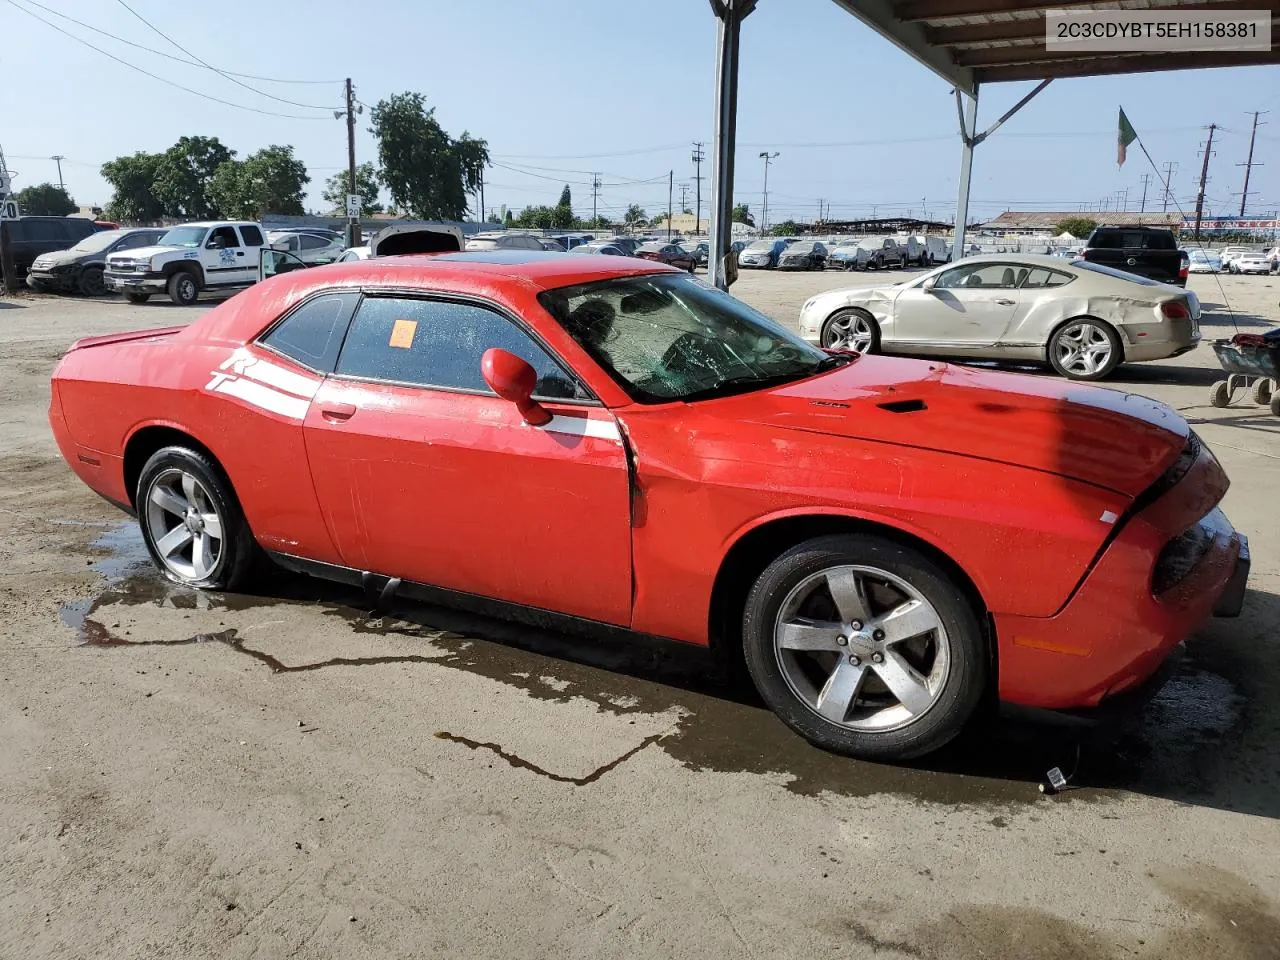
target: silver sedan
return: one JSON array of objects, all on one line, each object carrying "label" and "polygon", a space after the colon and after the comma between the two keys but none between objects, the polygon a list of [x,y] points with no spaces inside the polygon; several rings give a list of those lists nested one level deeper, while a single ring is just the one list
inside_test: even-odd
[{"label": "silver sedan", "polygon": [[803,304],[799,329],[806,339],[824,347],[910,355],[1048,362],[1062,376],[1082,380],[1101,380],[1122,362],[1166,359],[1192,350],[1200,341],[1200,305],[1195,293],[1089,262],[1034,255],[990,255],[967,258],[899,284],[841,289],[820,294]]}]

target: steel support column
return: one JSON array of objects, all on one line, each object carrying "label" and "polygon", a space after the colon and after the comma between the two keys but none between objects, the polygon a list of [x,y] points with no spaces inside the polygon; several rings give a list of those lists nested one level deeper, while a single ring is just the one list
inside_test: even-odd
[{"label": "steel support column", "polygon": [[709,0],[718,22],[715,121],[711,161],[712,168],[711,183],[708,272],[708,281],[721,289],[727,289],[724,259],[728,254],[732,236],[731,220],[732,216],[740,35],[741,22],[754,10],[757,0]]},{"label": "steel support column", "polygon": [[978,88],[975,84],[972,96],[963,94],[957,89],[955,93],[961,129],[962,149],[957,200],[952,258],[957,261],[966,255],[966,232],[971,182],[973,153],[976,145],[976,123],[978,96]]}]

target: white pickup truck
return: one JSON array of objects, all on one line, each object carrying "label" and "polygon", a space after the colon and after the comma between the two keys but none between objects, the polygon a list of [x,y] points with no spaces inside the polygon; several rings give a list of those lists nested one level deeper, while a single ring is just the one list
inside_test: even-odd
[{"label": "white pickup truck", "polygon": [[194,304],[202,291],[232,291],[258,282],[263,249],[270,249],[260,223],[217,221],[178,225],[168,230],[156,245],[108,256],[104,276],[106,289],[124,294],[131,303],[144,303],[154,294],[166,293],[176,305]]}]

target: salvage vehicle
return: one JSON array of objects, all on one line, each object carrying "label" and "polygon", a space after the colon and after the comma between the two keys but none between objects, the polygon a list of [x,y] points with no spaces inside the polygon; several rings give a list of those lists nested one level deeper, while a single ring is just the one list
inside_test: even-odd
[{"label": "salvage vehicle", "polygon": [[906,251],[894,237],[869,237],[863,240],[869,251],[867,269],[882,269],[892,266],[901,268],[906,266]]},{"label": "salvage vehicle", "polygon": [[801,240],[790,244],[782,251],[777,265],[780,270],[824,270],[827,258],[827,248],[822,242]]},{"label": "salvage vehicle", "polygon": [[1212,251],[1201,249],[1191,249],[1189,253],[1189,273],[1217,273],[1223,268],[1220,256]]},{"label": "salvage vehicle", "polygon": [[636,258],[662,263],[682,269],[692,273],[696,266],[696,255],[678,244],[659,241],[640,245],[634,254]]},{"label": "salvage vehicle", "polygon": [[748,267],[769,269],[777,266],[782,253],[788,246],[787,240],[780,239],[758,239],[746,245],[739,254],[738,262],[740,267]]},{"label": "salvage vehicle", "polygon": [[1248,246],[1236,245],[1228,245],[1221,250],[1220,255],[1220,259],[1223,270],[1228,271],[1232,260],[1238,255],[1250,252],[1254,249]]},{"label": "salvage vehicle", "polygon": [[1170,229],[1143,226],[1127,227],[1110,227],[1102,226],[1094,229],[1085,243],[1082,256],[1085,260],[1163,283],[1185,287],[1191,259],[1186,251],[1179,249],[1176,237]]},{"label": "salvage vehicle", "polygon": [[1200,341],[1200,302],[1194,293],[1083,260],[1068,263],[1049,255],[993,255],[968,258],[899,284],[830,291],[813,296],[801,307],[800,330],[806,340],[824,347],[925,356],[1045,362],[1062,376],[1083,381],[1107,378],[1121,362],[1167,359],[1193,350]]},{"label": "salvage vehicle", "polygon": [[86,296],[99,296],[105,292],[104,271],[108,254],[155,245],[166,230],[153,228],[101,230],[91,234],[68,249],[42,254],[35,258],[27,275],[27,285],[36,291],[77,292]]},{"label": "salvage vehicle", "polygon": [[994,699],[1045,709],[1090,708],[1153,690],[1172,651],[1209,613],[1238,614],[1249,567],[1247,543],[1217,507],[1229,484],[1215,457],[1174,410],[1139,396],[939,363],[818,349],[731,296],[674,269],[630,258],[497,251],[369,260],[297,271],[265,281],[186,326],[86,338],[72,345],[53,371],[49,419],[62,456],[91,489],[137,515],[149,556],[167,579],[198,589],[231,590],[251,584],[262,552],[289,569],[365,587],[374,596],[452,602],[588,633],[620,630],[714,647],[731,662],[742,659],[762,698],[795,731],[823,748],[865,758],[908,758],[939,748]]},{"label": "salvage vehicle", "polygon": [[871,250],[863,244],[861,238],[850,238],[839,241],[830,250],[826,266],[849,271],[867,269]]},{"label": "salvage vehicle", "polygon": [[267,239],[273,249],[282,250],[292,253],[301,261],[315,265],[332,262],[338,259],[346,249],[344,237],[327,232],[314,232],[306,230],[274,230],[268,232]]},{"label": "salvage vehicle", "polygon": [[1231,274],[1269,274],[1273,266],[1266,253],[1254,250],[1236,254],[1230,262],[1228,269]]},{"label": "salvage vehicle", "polygon": [[[91,220],[77,217],[35,216],[20,216],[12,219],[6,215],[7,227],[16,276],[23,277],[39,256],[65,250],[95,233],[96,228]],[[4,269],[0,266],[0,277]]]},{"label": "salvage vehicle", "polygon": [[213,221],[184,224],[170,228],[155,245],[108,255],[104,277],[106,290],[122,293],[132,303],[144,303],[154,294],[166,292],[174,304],[193,305],[201,292],[228,292],[238,290],[257,282],[261,251],[269,247],[260,224],[248,222]]}]

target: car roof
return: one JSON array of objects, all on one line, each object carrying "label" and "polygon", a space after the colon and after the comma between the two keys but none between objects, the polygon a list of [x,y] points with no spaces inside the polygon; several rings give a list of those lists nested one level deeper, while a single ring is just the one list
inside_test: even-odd
[{"label": "car roof", "polygon": [[964,265],[980,263],[1020,263],[1045,266],[1060,270],[1062,266],[1062,258],[1050,255],[1035,254],[1008,253],[1010,254],[981,254],[968,256],[956,261],[952,265]]}]

